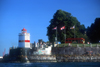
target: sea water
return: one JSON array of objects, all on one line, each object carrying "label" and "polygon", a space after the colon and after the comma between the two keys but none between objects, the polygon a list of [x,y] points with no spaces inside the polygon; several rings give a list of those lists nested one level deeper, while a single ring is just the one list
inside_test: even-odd
[{"label": "sea water", "polygon": [[53,63],[49,62],[47,63],[0,63],[0,67],[100,67],[100,62],[57,62]]}]

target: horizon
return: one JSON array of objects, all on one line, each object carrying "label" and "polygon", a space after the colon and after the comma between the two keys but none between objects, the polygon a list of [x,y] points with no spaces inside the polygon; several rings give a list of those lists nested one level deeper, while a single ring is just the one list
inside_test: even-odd
[{"label": "horizon", "polygon": [[27,29],[27,33],[30,33],[31,37],[30,35],[30,43],[37,42],[38,42],[38,39],[41,39],[46,42],[47,41],[49,41],[47,35],[46,37],[47,31],[47,27],[48,27],[50,23],[49,22],[53,17],[54,13],[56,13],[56,11],[60,9],[67,12],[71,13],[71,15],[77,18],[77,20],[81,23],[79,24],[84,24],[84,25],[86,28],[92,24],[92,22],[93,24],[96,18],[100,18],[100,3],[99,5],[100,1],[98,0],[87,0],[81,1],[79,0],[75,1],[77,0],[72,1],[74,0],[67,1],[65,0],[59,1],[61,0],[49,0],[51,1],[44,0],[40,1],[42,0],[32,1],[34,0],[27,1],[29,0],[7,0],[5,1],[0,1],[0,11],[1,9],[0,13],[1,17],[0,15],[0,41],[1,45],[0,46],[1,46],[0,51],[0,56],[3,56],[4,49],[6,49],[6,53],[4,54],[8,54],[9,52],[9,48],[13,46],[16,47],[18,46],[18,34],[22,32],[20,31],[24,28]]}]

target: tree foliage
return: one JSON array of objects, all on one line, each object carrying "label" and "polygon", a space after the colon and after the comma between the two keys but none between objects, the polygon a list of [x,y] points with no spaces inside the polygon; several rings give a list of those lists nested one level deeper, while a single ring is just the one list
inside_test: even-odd
[{"label": "tree foliage", "polygon": [[87,28],[87,34],[90,40],[90,42],[94,43],[98,43],[100,39],[100,18],[96,18],[94,23],[92,23],[90,27]]},{"label": "tree foliage", "polygon": [[77,19],[77,18],[72,16],[71,13],[65,12],[67,11],[57,10],[55,14],[53,15],[53,19],[50,20],[50,24],[47,28],[47,35],[50,42],[54,42],[55,40],[56,35],[56,31],[51,29],[53,29],[53,28],[57,26],[57,35],[58,41],[62,42],[62,44],[65,40],[64,39],[64,34],[65,34],[64,30],[60,30],[61,27],[64,26],[66,27],[65,32],[66,30],[66,38],[74,38],[74,29],[71,29],[69,28],[75,25],[75,34],[76,38],[84,38],[85,37],[86,38],[88,36],[84,35],[85,30],[86,30],[85,26],[80,24],[80,23]]}]

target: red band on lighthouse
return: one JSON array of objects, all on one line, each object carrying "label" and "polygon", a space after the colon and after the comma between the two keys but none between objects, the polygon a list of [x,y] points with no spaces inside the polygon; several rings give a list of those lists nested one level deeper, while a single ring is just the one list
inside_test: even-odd
[{"label": "red band on lighthouse", "polygon": [[19,42],[30,42],[30,40],[19,40]]}]

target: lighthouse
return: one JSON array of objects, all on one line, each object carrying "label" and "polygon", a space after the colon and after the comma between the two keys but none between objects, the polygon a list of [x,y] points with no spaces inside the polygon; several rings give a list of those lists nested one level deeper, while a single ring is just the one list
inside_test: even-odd
[{"label": "lighthouse", "polygon": [[27,33],[27,30],[24,28],[23,28],[21,33],[19,33],[19,42],[18,47],[21,48],[30,48],[30,33]]}]

